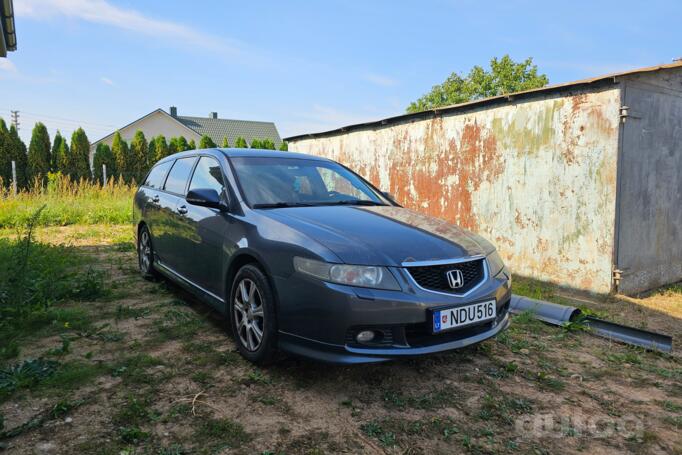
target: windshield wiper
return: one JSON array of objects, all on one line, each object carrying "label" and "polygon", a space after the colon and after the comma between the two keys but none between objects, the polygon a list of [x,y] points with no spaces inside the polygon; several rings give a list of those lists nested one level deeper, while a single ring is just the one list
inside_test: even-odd
[{"label": "windshield wiper", "polygon": [[340,200],[342,201],[328,202],[322,203],[325,205],[352,205],[373,206],[383,206],[388,205],[383,203],[370,200]]},{"label": "windshield wiper", "polygon": [[313,204],[294,202],[276,202],[274,203],[266,203],[254,204],[253,207],[254,209],[263,208],[274,208],[297,207],[308,207]]}]

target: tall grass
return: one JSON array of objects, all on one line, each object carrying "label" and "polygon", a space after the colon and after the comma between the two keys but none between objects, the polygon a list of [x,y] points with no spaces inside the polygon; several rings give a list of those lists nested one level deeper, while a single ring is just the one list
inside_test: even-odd
[{"label": "tall grass", "polygon": [[35,222],[43,215],[40,208],[29,219],[20,238],[16,239],[0,238],[0,361],[18,355],[17,339],[62,319],[68,310],[53,307],[58,303],[71,300],[94,300],[106,294],[102,272],[85,266],[85,258],[72,247],[38,243],[34,241]]},{"label": "tall grass", "polygon": [[45,184],[38,180],[34,181],[29,190],[25,190],[14,196],[9,189],[3,189],[0,181],[0,228],[25,226],[40,207],[45,206],[35,221],[36,226],[83,224],[121,224],[131,222],[133,196],[136,190],[135,186],[126,184],[121,180],[115,181],[111,178],[106,186],[84,180],[74,182],[59,173],[50,173]]}]

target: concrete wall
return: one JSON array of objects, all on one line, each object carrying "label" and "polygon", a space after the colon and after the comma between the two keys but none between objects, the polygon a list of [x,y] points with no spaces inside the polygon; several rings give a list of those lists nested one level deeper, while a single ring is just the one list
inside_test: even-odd
[{"label": "concrete wall", "polygon": [[495,243],[514,273],[580,289],[604,293],[610,291],[614,250],[614,231],[620,96],[619,85],[611,85],[600,89],[565,91],[558,95],[538,94],[532,100],[476,109],[461,113],[445,114],[440,118],[408,122],[369,130],[352,131],[328,137],[291,140],[290,150],[328,157],[344,163],[366,177],[381,189],[392,192],[401,204],[460,225],[485,236]]},{"label": "concrete wall", "polygon": [[671,70],[662,75],[643,75],[626,79],[624,91],[624,105],[629,106],[629,115],[623,125],[622,152],[620,160],[619,219],[617,268],[623,271],[619,291],[630,294],[682,280],[682,183],[682,70]]}]

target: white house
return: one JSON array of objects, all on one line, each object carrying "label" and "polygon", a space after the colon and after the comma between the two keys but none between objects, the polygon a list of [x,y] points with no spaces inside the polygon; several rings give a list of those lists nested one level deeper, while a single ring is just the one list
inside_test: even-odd
[{"label": "white house", "polygon": [[271,139],[277,147],[282,143],[281,139],[274,122],[248,121],[244,120],[220,119],[216,112],[211,112],[209,117],[178,116],[176,106],[170,106],[170,113],[158,108],[150,113],[126,125],[91,144],[90,149],[91,160],[98,144],[105,143],[111,146],[115,132],[119,131],[124,140],[129,142],[137,131],[141,129],[148,141],[159,135],[164,135],[168,141],[172,137],[184,136],[188,142],[192,140],[198,145],[202,135],[208,135],[216,144],[222,145],[224,136],[228,138],[229,145],[233,146],[237,137],[242,137],[250,144],[253,139]]}]

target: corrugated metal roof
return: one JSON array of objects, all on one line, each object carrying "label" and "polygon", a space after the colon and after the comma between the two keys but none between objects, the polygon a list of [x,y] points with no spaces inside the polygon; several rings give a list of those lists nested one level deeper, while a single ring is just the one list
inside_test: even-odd
[{"label": "corrugated metal roof", "polygon": [[676,68],[682,68],[682,61],[676,61],[672,63],[640,68],[627,71],[608,74],[566,83],[550,85],[540,88],[491,97],[453,105],[441,107],[416,113],[405,114],[374,121],[350,125],[327,131],[315,133],[301,134],[285,138],[284,141],[294,141],[300,139],[331,136],[354,130],[379,127],[394,123],[415,120],[427,119],[439,116],[443,114],[483,106],[489,104],[509,102],[524,98],[535,94],[548,93],[607,82],[617,82],[617,78],[632,75]]},{"label": "corrugated metal roof", "polygon": [[12,0],[0,0],[0,57],[6,57],[7,51],[16,51],[17,47],[17,41],[14,17],[13,6]]},{"label": "corrugated metal roof", "polygon": [[223,119],[183,116],[177,116],[176,118],[184,125],[202,135],[208,135],[218,146],[222,146],[224,136],[228,138],[229,145],[233,146],[237,137],[241,136],[250,144],[253,139],[272,139],[278,147],[281,143],[281,139],[274,122],[249,121],[241,120]]}]

